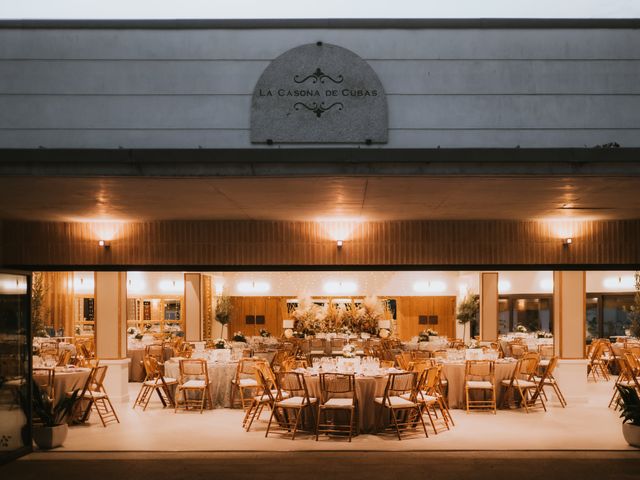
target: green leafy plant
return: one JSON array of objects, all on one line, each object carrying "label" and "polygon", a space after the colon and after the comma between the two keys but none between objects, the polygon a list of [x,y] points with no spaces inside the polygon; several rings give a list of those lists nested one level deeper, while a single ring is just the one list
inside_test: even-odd
[{"label": "green leafy plant", "polygon": [[[46,427],[52,427],[63,424],[68,416],[72,414],[77,401],[80,389],[74,390],[71,395],[64,398],[59,404],[55,405],[53,399],[51,399],[43,389],[41,389],[37,382],[33,381],[32,386],[32,401],[31,405],[32,411],[36,419]],[[29,402],[23,397],[22,405],[25,410],[29,408]]]},{"label": "green leafy plant", "polygon": [[217,322],[221,324],[221,337],[224,330],[224,326],[230,322],[230,317],[233,306],[230,297],[226,295],[222,295],[217,298],[215,310],[215,317]]},{"label": "green leafy plant", "polygon": [[48,289],[44,281],[42,273],[38,272],[34,272],[32,279],[31,300],[31,312],[32,334],[34,336],[44,337],[48,335],[45,329],[45,319],[48,315],[48,311],[44,306],[44,298]]},{"label": "green leafy plant", "polygon": [[634,388],[618,384],[616,387],[620,395],[619,403],[621,407],[621,413],[620,417],[624,418],[623,423],[629,423],[633,425],[640,426],[640,399],[637,392]]},{"label": "green leafy plant", "polygon": [[466,335],[466,326],[468,323],[473,331],[474,324],[477,324],[479,317],[479,310],[480,306],[479,301],[479,295],[472,294],[468,294],[458,306],[458,312],[456,317],[459,324],[463,325],[463,339]]},{"label": "green leafy plant", "polygon": [[631,335],[635,337],[640,337],[640,272],[636,271],[635,274],[635,286],[634,305],[630,307],[628,313],[627,311],[627,316],[630,322],[629,330]]}]

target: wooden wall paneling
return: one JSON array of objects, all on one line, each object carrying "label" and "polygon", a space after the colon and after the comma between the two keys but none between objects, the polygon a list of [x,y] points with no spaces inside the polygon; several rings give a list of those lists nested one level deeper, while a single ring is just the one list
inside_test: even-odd
[{"label": "wooden wall paneling", "polygon": [[561,239],[548,223],[532,221],[488,221],[416,221],[370,222],[357,225],[351,237],[339,253],[335,247],[335,243],[316,222],[249,221],[176,221],[120,224],[113,226],[114,235],[109,249],[98,248],[97,243],[101,235],[95,225],[79,223],[2,221],[1,257],[5,267],[32,269],[69,266],[85,266],[89,267],[141,265],[176,266],[249,266],[294,265],[298,266],[385,265],[640,265],[640,245],[634,240],[640,237],[640,220],[588,221],[577,223],[572,227],[574,242],[570,248],[563,247]]},{"label": "wooden wall paneling", "polygon": [[[396,297],[398,308],[398,334],[401,339],[408,340],[417,335],[423,330],[431,328],[439,332],[439,334],[448,336],[452,339],[455,335],[455,305],[456,297],[452,296],[426,296],[424,297]],[[438,315],[438,325],[421,325],[418,323],[420,315]]]}]

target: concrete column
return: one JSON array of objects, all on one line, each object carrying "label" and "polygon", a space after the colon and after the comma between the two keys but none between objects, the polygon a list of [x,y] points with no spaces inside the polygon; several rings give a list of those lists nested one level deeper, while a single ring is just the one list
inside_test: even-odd
[{"label": "concrete column", "polygon": [[183,310],[185,322],[185,340],[193,342],[202,340],[202,301],[201,278],[201,274],[197,273],[185,273],[185,277],[184,286],[185,290],[184,295],[184,308]]},{"label": "concrete column", "polygon": [[481,272],[479,284],[480,310],[480,340],[487,341],[493,342],[498,340],[498,272]]},{"label": "concrete column", "polygon": [[584,271],[555,271],[554,276],[554,344],[555,352],[559,359],[557,370],[554,374],[566,398],[568,403],[584,403],[588,401],[587,380],[587,365],[588,361],[585,357],[586,282],[586,275]]},{"label": "concrete column", "polygon": [[128,401],[128,365],[130,360],[126,356],[126,272],[95,272],[95,325],[96,355],[102,365],[109,366],[105,379],[105,387],[111,399],[117,401]]}]

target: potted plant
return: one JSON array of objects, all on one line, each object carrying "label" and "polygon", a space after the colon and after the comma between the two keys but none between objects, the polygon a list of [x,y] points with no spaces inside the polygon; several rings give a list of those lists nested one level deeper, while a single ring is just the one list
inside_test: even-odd
[{"label": "potted plant", "polygon": [[[62,445],[67,437],[68,430],[67,419],[72,415],[80,389],[75,390],[70,396],[64,398],[58,405],[54,405],[54,401],[40,387],[34,380],[32,388],[32,410],[35,418],[41,423],[33,426],[33,439],[39,448],[44,450],[58,447]],[[27,408],[28,402],[21,402]]]},{"label": "potted plant", "polygon": [[226,295],[220,295],[217,300],[215,310],[215,317],[217,322],[221,324],[221,337],[224,332],[224,326],[230,322],[230,315],[233,307],[231,302],[231,298]]},{"label": "potted plant", "polygon": [[620,395],[619,404],[621,408],[621,417],[624,418],[622,428],[624,437],[629,445],[640,448],[640,399],[637,392],[634,388],[618,384],[616,387]]},{"label": "potted plant", "polygon": [[459,324],[463,325],[463,338],[466,338],[466,325],[470,323],[472,332],[474,324],[477,324],[479,316],[479,295],[468,294],[458,306],[457,320]]}]

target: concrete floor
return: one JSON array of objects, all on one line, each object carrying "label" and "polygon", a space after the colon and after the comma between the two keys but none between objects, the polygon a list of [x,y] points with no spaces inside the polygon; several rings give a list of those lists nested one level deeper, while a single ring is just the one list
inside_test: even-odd
[{"label": "concrete floor", "polygon": [[[498,415],[453,411],[456,427],[427,438],[416,437],[400,442],[392,436],[360,435],[350,444],[340,439],[323,439],[318,443],[306,435],[295,441],[276,437],[264,438],[265,422],[260,422],[252,432],[246,434],[240,425],[242,414],[239,410],[220,409],[202,413],[174,413],[154,402],[146,412],[131,409],[131,402],[116,405],[122,423],[103,428],[94,416],[89,425],[72,427],[64,447],[50,452],[36,452],[0,468],[0,480],[55,480],[150,479],[193,480],[206,479],[305,480],[326,479],[373,480],[448,479],[463,480],[482,479],[503,480],[640,479],[640,450],[630,448],[623,440],[618,414],[607,407],[612,383],[591,383],[589,403],[562,408],[551,400],[548,412],[498,411]],[[139,385],[131,384],[131,394],[135,397]]]},{"label": "concrete floor", "polygon": [[[448,431],[440,427],[437,436],[429,427],[429,438],[417,434],[399,442],[394,435],[358,435],[350,444],[342,439],[325,437],[316,442],[311,435],[302,435],[294,441],[277,435],[265,436],[267,412],[263,414],[263,421],[257,422],[248,434],[241,427],[243,413],[238,409],[216,409],[203,412],[175,412],[171,409],[163,409],[157,398],[153,399],[146,411],[131,408],[132,401],[115,405],[122,423],[102,427],[95,413],[88,425],[71,427],[65,445],[57,451],[190,451],[317,451],[336,450],[343,451],[524,450],[635,450],[626,444],[622,435],[619,414],[607,408],[612,388],[612,382],[589,383],[590,401],[585,404],[570,404],[565,410],[555,401],[549,401],[547,413],[540,409],[528,414],[521,410],[498,410],[497,415],[481,412],[467,413],[460,410],[451,411],[457,425]],[[140,384],[130,384],[131,398],[135,398]]]}]

